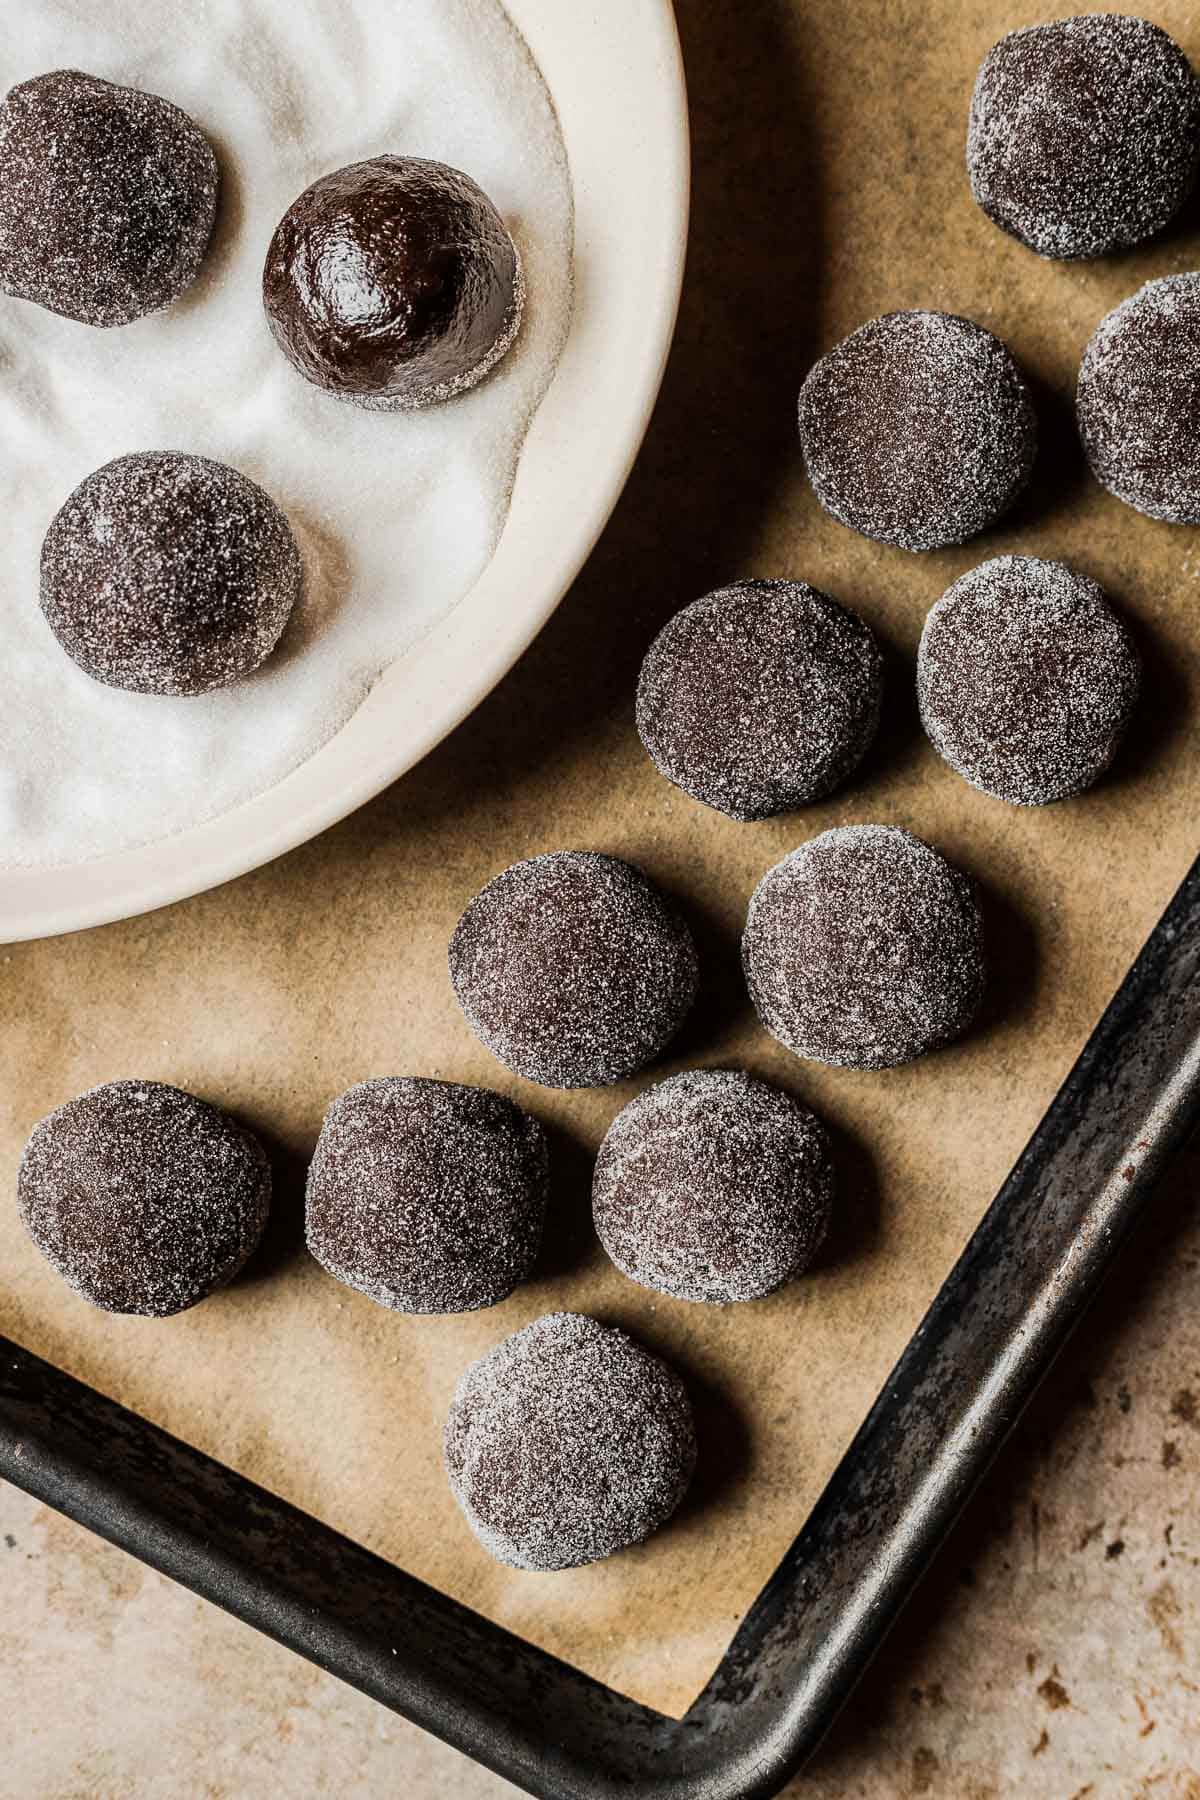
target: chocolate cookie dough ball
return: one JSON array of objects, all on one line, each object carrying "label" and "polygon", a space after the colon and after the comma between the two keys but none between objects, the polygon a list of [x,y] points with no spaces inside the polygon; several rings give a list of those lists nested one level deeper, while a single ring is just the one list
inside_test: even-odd
[{"label": "chocolate cookie dough ball", "polygon": [[698,965],[690,932],[672,905],[639,869],[615,857],[585,852],[557,852],[518,862],[493,880],[473,900],[458,923],[448,950],[453,989],[473,1031],[496,1057],[521,1076],[550,1087],[573,1088],[615,1083],[635,1073],[658,1055],[680,1027],[695,997]]},{"label": "chocolate cookie dough ball", "polygon": [[1200,149],[1200,86],[1183,52],[1162,29],[1140,18],[1116,15],[1087,15],[1016,30],[993,46],[980,68],[971,103],[966,162],[974,198],[986,214],[1006,232],[1044,257],[1070,259],[1102,256],[1152,237],[1168,223],[1193,188]]},{"label": "chocolate cookie dough ball", "polygon": [[663,1081],[635,1098],[616,1116],[601,1145],[593,1180],[593,1215],[599,1239],[619,1270],[641,1285],[686,1301],[721,1303],[757,1299],[805,1270],[826,1234],[833,1189],[833,1170],[828,1136],[818,1119],[790,1095],[738,1071],[692,1070]]},{"label": "chocolate cookie dough ball", "polygon": [[489,197],[467,175],[442,163],[387,154],[327,174],[303,192],[281,219],[268,250],[263,278],[263,301],[273,336],[286,357],[312,384],[338,397],[377,411],[415,410],[452,398],[479,383],[507,353],[519,331],[525,287],[517,248]]},{"label": "chocolate cookie dough ball", "polygon": [[331,1275],[383,1305],[411,1314],[460,1313],[496,1304],[531,1273],[539,1245],[547,1196],[548,1150],[542,1126],[505,1097],[482,1088],[417,1078],[390,1078],[361,1082],[335,1100],[327,1113],[309,1171],[306,1201],[306,1239],[312,1255]]},{"label": "chocolate cookie dough ball", "polygon": [[918,658],[918,692],[922,722],[936,750],[971,784],[1014,805],[1044,805],[1084,791],[1109,766],[1131,715],[1138,693],[1139,661],[1125,628],[1097,583],[1060,562],[1006,555],[986,562],[957,580],[931,610],[924,626]]},{"label": "chocolate cookie dough ball", "polygon": [[799,410],[801,445],[810,480],[820,504],[841,523],[870,538],[916,552],[964,542],[988,527],[1012,505],[1033,470],[1037,440],[1036,419],[1027,385],[1006,346],[984,328],[964,318],[931,310],[889,313],[860,327],[813,366],[802,387]]},{"label": "chocolate cookie dough ball", "polygon": [[1151,281],[1102,319],[1086,348],[1077,386],[1077,417],[1084,449],[1094,476],[1112,495],[1150,517],[1170,523],[1200,524],[1200,274],[1182,274]]},{"label": "chocolate cookie dough ball", "polygon": [[984,974],[981,920],[972,883],[937,851],[906,830],[868,824],[830,830],[807,842],[767,872],[752,895],[743,941],[743,960],[751,997],[763,1027],[798,1056],[840,1066],[875,1070],[906,1062],[957,1037],[971,1023],[983,994]]},{"label": "chocolate cookie dough ball", "polygon": [[707,595],[676,614],[655,639],[642,666],[637,695],[637,725],[643,744],[660,771],[686,793],[740,821],[758,820],[808,804],[828,794],[852,773],[875,735],[882,692],[882,660],[872,632],[858,616],[802,581],[741,581]]},{"label": "chocolate cookie dough ball", "polygon": [[100,327],[121,326],[172,304],[195,279],[212,234],[220,179],[214,151],[196,124],[181,110],[163,98],[70,70],[51,72],[13,87],[0,107],[0,290],[79,322]]},{"label": "chocolate cookie dough ball", "polygon": [[621,1331],[575,1313],[547,1315],[506,1339],[467,1369],[458,1386],[445,1429],[445,1460],[451,1488],[477,1538],[495,1558],[514,1567],[539,1570],[566,1569],[599,1560],[644,1539],[671,1516],[689,1486],[697,1450],[690,1402],[679,1375]]},{"label": "chocolate cookie dough ball", "polygon": [[113,460],[85,479],[57,513],[45,537],[41,561],[41,609],[61,646],[87,675],[106,685],[141,693],[189,697],[232,684],[251,674],[274,650],[301,589],[302,569],[299,551],[286,517],[264,491],[235,469],[205,458],[171,453],[140,453]]},{"label": "chocolate cookie dough ball", "polygon": [[122,1080],[94,1088],[56,1110],[34,1127],[17,1174],[19,1211],[36,1246],[75,1291],[104,1311],[162,1317],[184,1311],[232,1279],[254,1249],[266,1224],[271,1190],[269,1165],[258,1141],[223,1112],[188,1093],[160,1083]]}]

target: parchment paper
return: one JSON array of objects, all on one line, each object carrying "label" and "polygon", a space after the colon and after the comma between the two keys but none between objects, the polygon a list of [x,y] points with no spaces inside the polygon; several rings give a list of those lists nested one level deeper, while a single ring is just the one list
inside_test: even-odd
[{"label": "parchment paper", "polygon": [[[238,1111],[274,1144],[280,1189],[268,1247],[233,1288],[170,1323],[96,1315],[63,1289],[22,1236],[11,1201],[0,1204],[0,1328],[470,1604],[646,1702],[681,1711],[706,1679],[740,1616],[772,1569],[1196,849],[1196,534],[1145,521],[1092,486],[1073,442],[1069,399],[1082,346],[1101,314],[1148,277],[1195,264],[1198,214],[1151,248],[1103,265],[1049,266],[1003,237],[972,206],[961,161],[966,108],[977,61],[1001,31],[1040,16],[1035,6],[813,3],[686,0],[680,12],[693,95],[697,167],[694,241],[680,335],[648,446],[612,527],[573,593],[518,670],[441,750],[379,801],[296,854],[231,886],[141,921],[0,953],[0,1182],[6,1195],[31,1122],[81,1088],[122,1074],[168,1078]],[[504,863],[542,849],[580,846],[629,855],[676,892],[696,925],[705,971],[702,1006],[661,1073],[693,1062],[742,1065],[790,1086],[837,1127],[844,1180],[836,1230],[819,1270],[764,1303],[718,1310],[657,1299],[618,1276],[589,1235],[588,1160],[608,1121],[636,1088],[554,1095],[510,1078],[469,1035],[449,992],[443,949],[463,903]],[[440,1424],[464,1363],[542,1311],[565,1305],[622,1323],[677,1362],[698,1399],[703,1458],[694,1493],[677,1520],[646,1546],[588,1570],[552,1576],[507,1572],[478,1549],[451,1500],[440,1467]],[[459,1319],[409,1320],[386,1312],[326,1279],[300,1248],[302,1171],[328,1098],[354,1080],[401,1071],[492,1083],[552,1126],[556,1168],[551,1228],[538,1278],[497,1309]],[[896,821],[930,837],[985,884],[993,974],[986,1018],[961,1046],[890,1074],[857,1074],[798,1063],[757,1031],[740,981],[736,939],[755,878],[806,834],[854,820]],[[718,583],[744,574],[804,576],[860,608],[893,649],[882,742],[854,786],[800,817],[741,827],[678,795],[645,762],[632,729],[633,682],[644,645],[673,609]],[[1045,449],[1034,492],[1005,527],[958,551],[918,558],[861,541],[821,515],[804,484],[793,432],[794,391],[813,357],[867,316],[905,304],[960,309],[1005,336],[1038,382]],[[1087,797],[1043,811],[1016,811],[967,789],[922,741],[911,696],[911,662],[924,612],[953,577],[987,555],[1018,549],[1066,557],[1102,581],[1127,613],[1146,659],[1146,700],[1113,776]],[[1200,58],[1200,21],[1181,3],[1153,14]]]}]

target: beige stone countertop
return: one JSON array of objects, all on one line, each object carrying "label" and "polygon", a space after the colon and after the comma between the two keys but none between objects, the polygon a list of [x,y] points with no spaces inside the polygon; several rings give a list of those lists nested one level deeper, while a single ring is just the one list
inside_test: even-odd
[{"label": "beige stone countertop", "polygon": [[[6,1181],[32,1120],[82,1086],[122,1074],[172,1079],[240,1110],[268,1132],[280,1179],[271,1253],[243,1280],[162,1332],[71,1310],[6,1213],[0,1213],[0,1326],[342,1527],[585,1665],[677,1710],[696,1692],[1192,856],[1200,753],[1195,539],[1127,513],[1086,481],[1070,429],[1069,389],[1082,344],[1102,313],[1144,278],[1196,263],[1200,205],[1163,241],[1118,264],[1055,269],[1002,238],[971,205],[960,160],[966,102],[977,61],[994,37],[1039,15],[1025,0],[678,0],[696,140],[693,238],[680,327],[660,405],[631,484],[588,568],[525,660],[455,735],[390,792],[312,844],[220,891],[80,938],[0,949],[0,1173]],[[439,1073],[514,1089],[448,1005],[443,945],[461,904],[507,860],[556,846],[608,848],[643,862],[690,910],[710,987],[673,1056],[742,1062],[809,1095],[849,1147],[848,1203],[836,1253],[791,1291],[747,1309],[661,1307],[617,1276],[565,1206],[551,1263],[496,1313],[427,1330],[334,1287],[300,1253],[298,1203],[304,1162],[328,1097],[364,1073]],[[1200,1231],[1195,1153],[1173,1171],[1141,1231],[810,1771],[789,1791],[818,1800],[1118,1800],[1141,1795],[1200,1800]],[[5,1672],[0,1800],[298,1800],[380,1794],[470,1800],[513,1790],[375,1705],[13,1490],[0,1487],[0,1654]],[[620,1318],[683,1361],[728,1464],[657,1540],[557,1589],[509,1580],[467,1538],[444,1490],[435,1428],[458,1366],[536,1311],[571,1303]],[[874,1079],[797,1064],[755,1029],[736,968],[736,935],[753,878],[802,836],[852,816],[912,824],[981,876],[990,908],[994,995],[980,1029],[945,1054]],[[677,606],[738,575],[808,577],[861,609],[883,636],[894,693],[879,746],[851,790],[803,819],[741,828],[683,799],[651,770],[632,731],[633,682],[647,641]],[[866,544],[819,514],[798,464],[793,396],[812,358],[862,318],[906,304],[961,309],[1008,337],[1033,374],[1048,448],[1034,495],[977,545],[921,559]],[[1154,692],[1111,779],[1077,802],[1018,814],[967,790],[922,743],[906,674],[925,609],[951,578],[985,556],[1020,548],[1079,561],[1129,611]],[[588,1154],[628,1089],[580,1097],[517,1092],[550,1125],[572,1207],[586,1201]],[[1183,0],[1164,0],[1154,13],[1200,62],[1200,23]],[[408,1419],[399,1483],[396,1417]]]}]

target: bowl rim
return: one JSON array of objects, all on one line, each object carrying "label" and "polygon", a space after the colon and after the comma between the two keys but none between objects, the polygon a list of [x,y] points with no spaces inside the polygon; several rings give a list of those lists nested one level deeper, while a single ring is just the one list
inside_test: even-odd
[{"label": "bowl rim", "polygon": [[563,7],[560,0],[503,0],[547,82],[565,142],[573,193],[576,302],[561,357],[522,447],[505,525],[488,566],[455,607],[387,669],[342,729],[276,785],[214,818],[152,843],[70,864],[0,868],[0,944],[56,935],[136,916],[225,883],[295,848],[356,810],[419,762],[494,689],[549,619],[585,562],[624,488],[654,409],[674,333],[686,255],[690,183],[688,111],[680,44],[671,0],[607,0],[604,9]]}]

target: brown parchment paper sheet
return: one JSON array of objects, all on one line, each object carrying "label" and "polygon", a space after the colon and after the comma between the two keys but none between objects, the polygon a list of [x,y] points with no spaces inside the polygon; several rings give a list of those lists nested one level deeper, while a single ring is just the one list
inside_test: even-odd
[{"label": "brown parchment paper sheet", "polygon": [[[613,525],[572,593],[522,665],[450,741],[379,801],[297,853],[222,890],[141,920],[0,955],[0,1329],[473,1606],[647,1703],[683,1710],[798,1527],[919,1318],[1196,849],[1196,534],[1145,521],[1092,486],[1073,440],[1069,395],[1084,342],[1103,312],[1147,278],[1195,263],[1198,211],[1158,245],[1103,265],[1048,266],[1002,236],[972,206],[961,159],[967,103],[976,65],[995,36],[1040,16],[1037,6],[683,0],[680,15],[692,93],[696,164],[692,253],[678,341],[649,441]],[[838,1133],[843,1184],[833,1239],[817,1271],[773,1298],[737,1309],[697,1308],[646,1294],[611,1269],[589,1233],[589,1159],[609,1120],[638,1086],[564,1096],[510,1078],[471,1037],[450,996],[443,949],[462,905],[513,858],[557,847],[596,847],[633,858],[676,893],[694,921],[703,957],[703,1001],[661,1073],[692,1063],[740,1064],[783,1083],[822,1111]],[[558,1306],[622,1323],[681,1366],[697,1399],[703,1454],[694,1492],[676,1521],[646,1546],[590,1569],[553,1576],[506,1572],[477,1546],[451,1501],[440,1466],[440,1426],[460,1369],[508,1332]],[[749,892],[762,870],[808,834],[859,819],[897,822],[928,836],[983,881],[993,968],[986,1018],[962,1045],[903,1070],[868,1076],[796,1062],[756,1029],[740,980],[736,943]],[[326,1279],[302,1251],[302,1174],[328,1098],[356,1079],[401,1071],[490,1083],[534,1109],[553,1130],[556,1183],[539,1275],[501,1307],[461,1318],[404,1319]],[[650,636],[679,604],[743,574],[804,576],[861,609],[891,648],[891,690],[880,746],[851,788],[803,816],[747,827],[676,794],[643,759],[631,724],[635,670]],[[130,1074],[178,1082],[242,1114],[274,1149],[278,1196],[268,1244],[232,1288],[172,1322],[127,1321],[95,1314],[60,1285],[22,1236],[11,1197],[17,1157],[33,1120],[87,1085]],[[867,316],[910,304],[964,311],[1006,338],[1037,382],[1045,448],[1032,494],[1005,526],[961,550],[919,558],[858,539],[822,516],[804,485],[793,428],[795,389],[812,358]],[[924,612],[953,577],[985,556],[1013,549],[1067,557],[1102,581],[1127,611],[1146,659],[1146,699],[1117,770],[1091,796],[1044,811],[1015,811],[967,789],[922,742],[911,694],[911,662]],[[1174,0],[1153,14],[1200,58],[1200,17]]]}]

